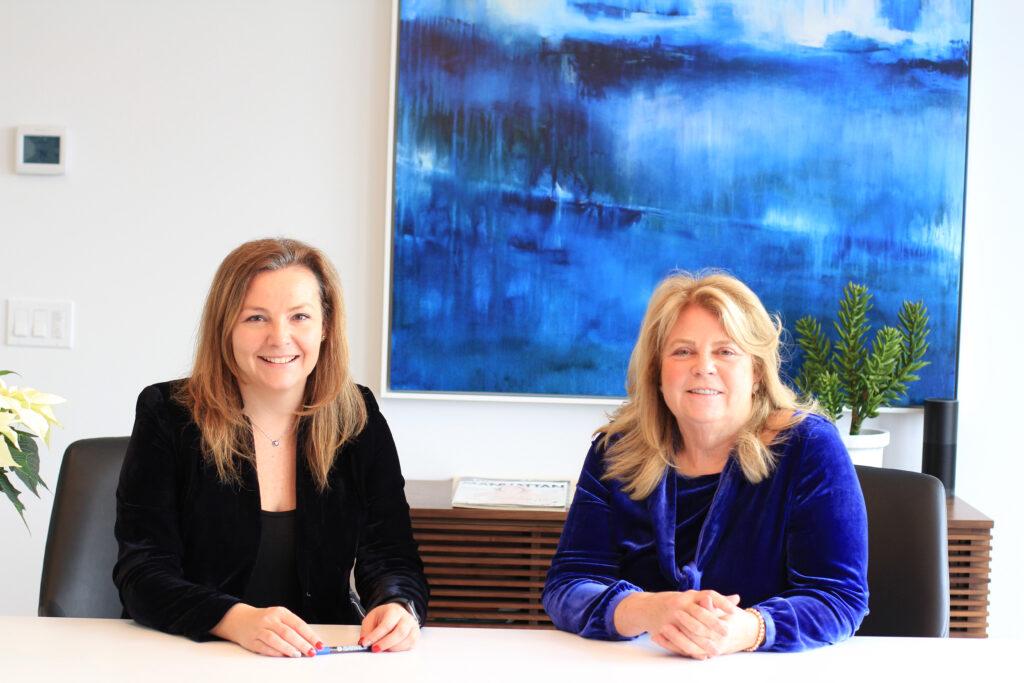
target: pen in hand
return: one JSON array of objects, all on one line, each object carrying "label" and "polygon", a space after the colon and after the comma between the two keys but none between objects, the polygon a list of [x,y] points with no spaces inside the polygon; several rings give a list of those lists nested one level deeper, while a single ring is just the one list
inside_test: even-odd
[{"label": "pen in hand", "polygon": [[338,646],[326,646],[315,651],[316,655],[336,654],[360,652],[371,652],[371,646],[351,645],[342,645]]}]

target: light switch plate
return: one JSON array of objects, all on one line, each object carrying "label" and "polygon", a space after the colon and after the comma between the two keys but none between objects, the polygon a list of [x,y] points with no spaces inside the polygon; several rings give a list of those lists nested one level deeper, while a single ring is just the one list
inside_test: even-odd
[{"label": "light switch plate", "polygon": [[72,348],[73,342],[74,303],[68,300],[61,301],[28,299],[8,299],[7,304],[6,333],[6,343],[10,346],[25,346],[59,348]]}]

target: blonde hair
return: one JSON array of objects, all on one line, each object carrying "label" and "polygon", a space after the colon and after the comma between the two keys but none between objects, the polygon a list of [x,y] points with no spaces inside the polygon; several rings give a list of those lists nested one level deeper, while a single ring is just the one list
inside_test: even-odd
[{"label": "blonde hair", "polygon": [[292,239],[263,239],[244,243],[232,251],[220,265],[214,277],[203,311],[191,376],[176,386],[175,399],[189,410],[202,435],[202,452],[215,466],[221,481],[239,482],[238,462],[253,460],[251,428],[242,411],[242,401],[237,379],[240,371],[233,352],[232,333],[251,282],[259,273],[297,266],[307,268],[318,280],[323,317],[324,338],[316,365],[306,381],[303,403],[296,415],[308,432],[304,456],[319,490],[325,490],[329,484],[327,476],[339,448],[362,431],[367,421],[366,407],[359,388],[349,375],[349,354],[345,330],[345,314],[339,277],[325,255],[316,248]]},{"label": "blonde hair", "polygon": [[635,500],[642,500],[652,492],[665,474],[667,465],[674,466],[674,454],[684,443],[676,419],[667,406],[660,391],[662,353],[669,334],[683,310],[692,305],[700,306],[718,318],[729,336],[744,352],[752,356],[755,385],[751,415],[738,435],[735,456],[747,480],[755,484],[768,476],[774,467],[775,457],[770,448],[778,442],[778,433],[801,422],[809,412],[816,412],[815,406],[799,402],[795,394],[780,378],[780,338],[782,326],[778,318],[768,314],[760,300],[745,284],[728,274],[713,272],[696,276],[685,273],[672,274],[659,284],[652,295],[629,364],[627,378],[628,401],[616,411],[609,422],[594,433],[602,435],[601,446],[606,449],[607,478],[623,481],[623,490]]}]

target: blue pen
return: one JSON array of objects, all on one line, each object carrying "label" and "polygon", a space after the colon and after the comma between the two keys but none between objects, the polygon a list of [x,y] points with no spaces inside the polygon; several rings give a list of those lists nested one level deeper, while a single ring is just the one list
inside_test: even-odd
[{"label": "blue pen", "polygon": [[336,654],[360,652],[371,652],[371,646],[349,645],[342,645],[338,646],[326,646],[320,649],[316,650],[316,655]]}]

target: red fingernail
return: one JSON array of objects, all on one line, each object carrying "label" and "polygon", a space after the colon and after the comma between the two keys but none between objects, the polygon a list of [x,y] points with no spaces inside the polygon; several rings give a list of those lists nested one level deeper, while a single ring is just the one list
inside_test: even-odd
[{"label": "red fingernail", "polygon": [[315,655],[315,650],[313,649],[309,649],[307,652],[307,656],[310,657],[316,656]]},{"label": "red fingernail", "polygon": [[317,641],[315,644],[315,649],[318,650],[323,648],[324,647],[322,642],[321,641]]},{"label": "red fingernail", "polygon": [[380,650],[380,646],[375,644],[375,645],[372,646],[372,652],[377,653],[378,653],[382,650]]}]

